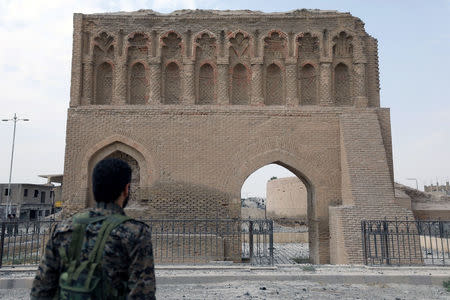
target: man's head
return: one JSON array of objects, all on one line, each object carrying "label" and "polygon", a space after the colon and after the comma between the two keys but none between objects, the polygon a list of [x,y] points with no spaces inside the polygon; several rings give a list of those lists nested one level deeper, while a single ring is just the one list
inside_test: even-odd
[{"label": "man's head", "polygon": [[100,161],[94,168],[92,178],[94,198],[96,202],[103,202],[105,203],[118,201],[124,203],[120,206],[125,207],[128,201],[129,195],[129,188],[131,180],[131,168],[127,163],[119,159],[110,158]]}]

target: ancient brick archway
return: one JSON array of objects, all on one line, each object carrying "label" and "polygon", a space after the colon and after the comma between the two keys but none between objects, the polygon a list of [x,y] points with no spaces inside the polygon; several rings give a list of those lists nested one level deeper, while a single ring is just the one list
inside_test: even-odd
[{"label": "ancient brick archway", "polygon": [[[320,226],[319,221],[322,218],[318,215],[321,213],[317,209],[315,190],[313,182],[306,176],[304,172],[299,171],[300,163],[294,159],[288,159],[290,164],[280,160],[273,160],[272,156],[283,156],[286,160],[286,153],[278,153],[275,151],[269,155],[265,154],[260,156],[251,164],[258,167],[246,167],[247,171],[241,174],[247,174],[242,182],[242,185],[248,177],[254,172],[264,166],[271,164],[275,164],[285,168],[291,172],[305,185],[307,193],[307,216],[309,231],[309,249],[310,261],[315,264],[323,263],[329,261],[329,238],[328,224]],[[237,180],[242,180],[239,175]],[[320,238],[321,236],[327,238]]]},{"label": "ancient brick archway", "polygon": [[146,172],[147,165],[144,156],[136,149],[122,142],[116,141],[101,148],[97,151],[89,158],[89,162],[86,166],[87,170],[86,186],[87,190],[87,200],[86,205],[91,207],[95,205],[95,202],[93,197],[91,184],[92,180],[92,173],[95,166],[100,160],[108,158],[117,158],[123,160],[129,164],[132,170],[131,192],[130,196],[129,209],[139,209],[140,204],[139,202],[141,190],[148,186]]},{"label": "ancient brick archway", "polygon": [[[240,214],[240,189],[245,178],[259,167],[271,163],[286,166],[307,183],[310,191],[311,244],[313,261],[317,263],[363,263],[360,230],[361,219],[412,216],[411,212],[397,205],[394,194],[392,152],[389,109],[380,107],[377,41],[365,31],[363,22],[350,14],[333,11],[299,10],[281,14],[268,14],[257,12],[182,11],[167,15],[141,10],[133,13],[74,15],[74,43],[70,108],[68,112],[63,199],[65,208],[71,212],[84,208],[89,202],[89,172],[96,161],[113,153],[132,157],[139,167],[140,189],[136,199],[141,206],[139,214],[160,218],[238,218]],[[137,63],[141,63],[138,70],[132,68]]]}]

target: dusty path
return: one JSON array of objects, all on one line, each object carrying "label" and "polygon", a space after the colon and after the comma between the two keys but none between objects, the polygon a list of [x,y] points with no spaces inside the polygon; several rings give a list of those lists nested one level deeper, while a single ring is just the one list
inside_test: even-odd
[{"label": "dusty path", "polygon": [[[450,299],[450,293],[445,290],[442,285],[442,280],[450,279],[450,268],[404,267],[400,268],[392,267],[369,268],[364,266],[320,266],[294,265],[277,266],[273,268],[256,268],[240,265],[210,265],[199,266],[157,266],[157,298],[166,300],[171,299],[208,299],[212,300],[241,299],[279,299],[283,300],[296,299],[390,299],[394,300],[403,299]],[[7,280],[23,280],[28,288],[34,272],[30,269],[18,271],[1,270],[0,275],[0,282]],[[11,300],[29,299],[29,288],[3,289],[0,288],[0,299]]]},{"label": "dusty path", "polygon": [[[166,300],[173,299],[206,299],[215,300],[219,299],[223,300],[228,299],[280,299],[284,300],[293,299],[388,299],[396,300],[403,299],[407,300],[414,299],[450,299],[450,293],[445,291],[444,288],[437,286],[422,286],[391,284],[375,285],[323,284],[305,281],[295,282],[278,281],[264,282],[253,282],[233,281],[228,283],[210,284],[187,284],[179,286],[169,285],[158,285],[157,298]],[[0,299],[11,300],[29,299],[29,289],[16,289],[12,290],[0,289]]]},{"label": "dusty path", "polygon": [[394,299],[450,299],[450,293],[446,292],[442,287],[432,286],[424,286],[402,285],[395,284],[389,285],[374,285],[370,286],[366,285],[334,284],[323,284],[305,281],[297,282],[279,282],[275,281],[267,282],[252,282],[232,281],[234,282],[220,284],[184,285],[180,287],[168,286],[160,286],[157,296],[166,299],[268,299],[281,299],[285,300],[290,299]]}]

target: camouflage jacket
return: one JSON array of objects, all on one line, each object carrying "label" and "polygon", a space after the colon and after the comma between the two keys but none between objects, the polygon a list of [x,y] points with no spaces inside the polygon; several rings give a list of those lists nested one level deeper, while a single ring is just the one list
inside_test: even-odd
[{"label": "camouflage jacket", "polygon": [[[155,284],[154,263],[151,239],[151,233],[147,225],[135,220],[128,220],[113,229],[106,243],[102,262],[102,266],[111,286],[121,287],[127,282],[128,290],[128,299],[155,299]],[[71,235],[73,228],[72,217],[55,226],[52,230],[51,237],[48,241],[35,278],[33,282],[31,293],[31,299],[51,299],[57,294],[59,276],[62,272],[62,265],[58,249],[63,246],[68,250],[71,240]],[[90,252],[94,247],[97,234],[101,226],[101,222],[88,225],[86,232],[86,239],[81,251],[81,261],[87,260]],[[89,215],[93,217],[115,213],[124,214],[123,209],[114,203],[99,203],[95,209],[89,209]]]}]

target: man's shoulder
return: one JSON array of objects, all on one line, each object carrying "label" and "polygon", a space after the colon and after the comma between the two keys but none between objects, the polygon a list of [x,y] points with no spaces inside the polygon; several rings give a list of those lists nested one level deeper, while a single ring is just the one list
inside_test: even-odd
[{"label": "man's shoulder", "polygon": [[[145,223],[141,221],[131,218],[130,218],[118,225],[112,232],[113,235],[117,235],[122,238],[134,239],[138,239],[142,236],[150,235],[150,230],[149,226]],[[54,234],[62,233],[72,231],[74,226],[74,218],[83,214],[88,213],[92,217],[100,216],[101,214],[96,211],[86,210],[82,212],[77,214],[76,214],[71,217],[64,220],[57,224],[54,230]]]},{"label": "man's shoulder", "polygon": [[138,239],[142,237],[142,236],[146,236],[150,234],[150,230],[149,226],[145,223],[141,221],[134,219],[131,218],[122,223],[115,228],[112,233],[121,237],[122,238],[134,239]]},{"label": "man's shoulder", "polygon": [[90,216],[88,215],[93,213],[91,209],[86,209],[82,211],[77,213],[76,213],[69,217],[62,220],[54,225],[55,226],[54,231],[55,235],[57,233],[62,233],[73,230],[74,225],[74,218],[80,217],[83,216]]},{"label": "man's shoulder", "polygon": [[54,234],[67,232],[72,230],[73,228],[73,216],[68,218],[54,224]]}]

